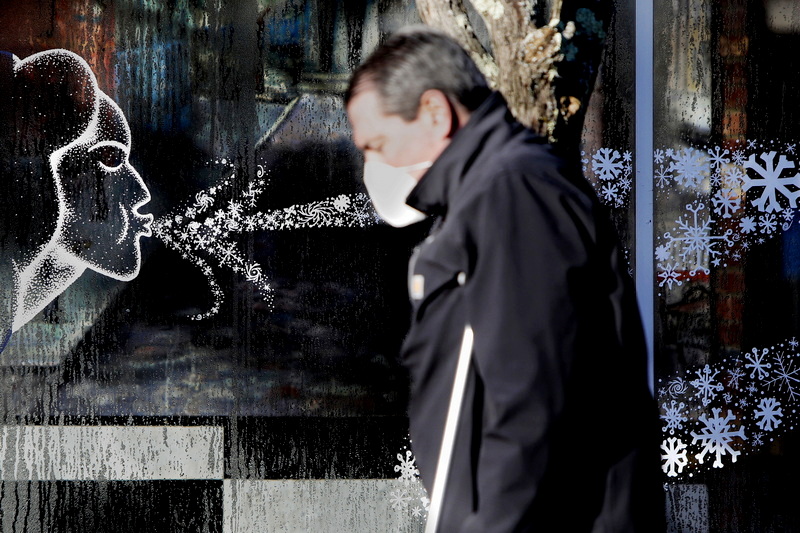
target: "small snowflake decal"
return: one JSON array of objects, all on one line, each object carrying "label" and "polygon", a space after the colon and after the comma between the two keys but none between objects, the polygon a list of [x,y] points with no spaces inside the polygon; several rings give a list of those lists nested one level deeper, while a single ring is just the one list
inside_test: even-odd
[{"label": "small snowflake decal", "polygon": [[599,178],[605,181],[612,180],[618,176],[622,170],[623,166],[620,153],[616,150],[609,148],[600,148],[594,155],[592,159],[592,168]]},{"label": "small snowflake decal", "polygon": [[781,423],[781,418],[783,415],[780,403],[774,398],[764,398],[759,403],[758,408],[755,412],[755,416],[757,419],[757,424],[763,431],[771,431]]},{"label": "small snowflake decal", "polygon": [[694,373],[699,377],[690,383],[698,389],[697,396],[701,398],[703,405],[708,405],[713,398],[716,397],[716,393],[723,390],[724,386],[720,383],[715,383],[714,380],[719,371],[717,370],[712,370],[708,364],[706,364],[703,370],[699,370]]},{"label": "small snowflake decal", "polygon": [[670,477],[677,477],[679,473],[682,473],[683,469],[688,463],[686,446],[681,440],[676,437],[670,437],[661,443],[662,454],[661,458],[664,462],[661,469]]},{"label": "small snowflake decal", "polygon": [[670,171],[673,172],[675,180],[679,183],[687,187],[694,187],[698,185],[704,177],[708,175],[709,169],[708,159],[704,156],[702,152],[693,148],[684,148],[679,152],[673,154],[673,161],[670,165]]},{"label": "small snowflake decal", "polygon": [[772,367],[771,363],[765,363],[764,361],[769,352],[769,348],[764,348],[760,354],[757,348],[752,348],[752,354],[747,354],[746,359],[751,362],[747,364],[744,367],[753,369],[750,374],[750,378],[756,377],[760,380],[762,380],[768,376],[768,370]]},{"label": "small snowflake decal", "polygon": [[390,492],[390,502],[392,509],[397,510],[406,510],[409,504],[412,499],[405,490],[399,489],[394,491]]},{"label": "small snowflake decal", "polygon": [[419,475],[419,471],[415,464],[415,459],[411,451],[407,449],[405,457],[400,453],[397,454],[397,458],[400,463],[394,466],[394,471],[400,473],[400,478],[403,482],[408,483],[417,479]]},{"label": "small snowflake decal", "polygon": [[675,429],[683,429],[683,422],[687,421],[687,417],[682,413],[685,406],[684,402],[679,403],[675,400],[671,400],[671,404],[662,404],[662,408],[667,412],[659,417],[666,421],[666,425],[663,429],[665,432],[669,430],[670,435],[674,434]]},{"label": "small snowflake decal", "polygon": [[721,188],[712,198],[712,202],[714,206],[714,212],[724,218],[732,218],[730,217],[740,209],[740,199],[737,192],[729,188]]}]

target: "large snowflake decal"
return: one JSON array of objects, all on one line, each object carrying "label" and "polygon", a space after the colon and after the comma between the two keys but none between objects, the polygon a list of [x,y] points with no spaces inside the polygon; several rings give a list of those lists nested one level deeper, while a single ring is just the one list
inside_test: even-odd
[{"label": "large snowflake decal", "polygon": [[703,464],[706,454],[712,453],[716,456],[712,467],[719,468],[723,467],[722,458],[726,453],[731,455],[731,462],[735,462],[741,452],[733,449],[730,444],[736,437],[746,440],[743,427],[734,430],[730,423],[735,420],[734,414],[729,410],[724,418],[720,416],[721,408],[712,408],[713,417],[709,418],[707,414],[700,415],[699,420],[705,425],[699,433],[691,432],[693,442],[702,441],[702,451],[695,456],[699,463]]},{"label": "large snowflake decal", "polygon": [[661,443],[661,449],[665,452],[661,454],[661,458],[664,462],[661,469],[670,477],[677,477],[679,473],[682,473],[683,469],[688,463],[686,445],[681,440],[676,437],[670,437]]},{"label": "large snowflake decal", "polygon": [[800,194],[800,175],[797,174],[781,177],[784,170],[795,168],[795,163],[781,154],[776,165],[774,161],[776,154],[775,150],[766,153],[762,153],[760,157],[764,163],[763,166],[756,162],[756,155],[751,155],[744,163],[744,167],[753,170],[759,177],[753,178],[745,174],[742,178],[744,191],[756,187],[763,188],[761,196],[750,203],[761,211],[771,212],[783,210],[778,197],[778,192],[788,200],[791,207],[796,207],[797,198]]}]

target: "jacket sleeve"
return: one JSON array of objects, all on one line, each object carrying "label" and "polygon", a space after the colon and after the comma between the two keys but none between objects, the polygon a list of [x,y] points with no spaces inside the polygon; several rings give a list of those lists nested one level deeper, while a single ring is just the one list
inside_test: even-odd
[{"label": "jacket sleeve", "polygon": [[477,460],[477,483],[478,509],[465,519],[461,533],[472,533],[528,531],[523,524],[536,517],[527,516],[541,486],[551,450],[553,426],[565,407],[567,386],[576,353],[581,313],[578,303],[580,288],[594,237],[590,202],[585,197],[559,185],[558,178],[544,180],[534,188],[525,176],[506,173],[493,180],[491,187],[476,198],[473,221],[467,238],[472,268],[464,289],[468,318],[474,332],[474,369],[484,386],[484,408],[480,451]]}]

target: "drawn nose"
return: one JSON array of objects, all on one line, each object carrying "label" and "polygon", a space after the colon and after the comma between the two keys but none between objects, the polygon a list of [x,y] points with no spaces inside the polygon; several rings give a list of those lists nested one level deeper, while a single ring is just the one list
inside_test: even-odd
[{"label": "drawn nose", "polygon": [[133,211],[138,213],[138,208],[148,203],[152,198],[149,190],[142,179],[140,175],[133,166],[128,165],[128,167],[132,177],[133,187],[132,201]]}]

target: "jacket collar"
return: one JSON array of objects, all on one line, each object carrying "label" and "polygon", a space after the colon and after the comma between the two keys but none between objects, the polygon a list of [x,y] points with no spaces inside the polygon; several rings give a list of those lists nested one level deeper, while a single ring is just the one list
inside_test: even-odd
[{"label": "jacket collar", "polygon": [[472,112],[466,124],[455,133],[450,143],[423,176],[407,198],[406,203],[414,208],[431,215],[444,215],[465,175],[474,162],[484,154],[495,153],[521,126],[515,121],[508,108],[504,97],[498,92],[493,92],[477,109]]}]

